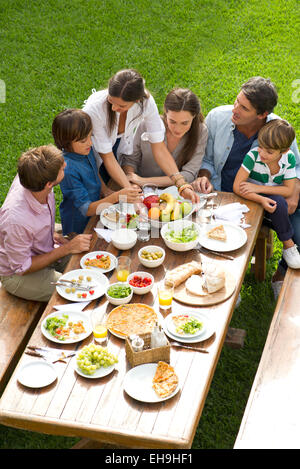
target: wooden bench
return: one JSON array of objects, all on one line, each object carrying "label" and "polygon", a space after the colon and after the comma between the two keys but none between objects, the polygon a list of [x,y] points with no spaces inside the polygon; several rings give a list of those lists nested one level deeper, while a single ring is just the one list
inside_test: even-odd
[{"label": "wooden bench", "polygon": [[24,300],[12,295],[2,288],[0,282],[0,394],[1,394],[27,343],[41,316],[46,304],[40,302]]},{"label": "wooden bench", "polygon": [[235,444],[234,449],[300,449],[300,443],[300,319],[300,271],[288,269],[283,283],[260,362]]}]

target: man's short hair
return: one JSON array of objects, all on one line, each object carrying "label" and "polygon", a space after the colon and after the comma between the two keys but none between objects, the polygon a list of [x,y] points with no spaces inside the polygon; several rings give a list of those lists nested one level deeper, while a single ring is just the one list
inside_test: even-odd
[{"label": "man's short hair", "polygon": [[22,154],[18,162],[18,173],[20,181],[23,187],[33,192],[38,192],[43,190],[48,182],[52,183],[52,182],[56,181],[58,174],[64,163],[64,159],[61,151],[51,144],[30,149]]},{"label": "man's short hair", "polygon": [[272,112],[277,103],[278,97],[276,89],[274,85],[270,79],[266,79],[262,77],[259,76],[250,78],[247,82],[242,85],[241,90],[252,105],[256,110],[258,114],[262,114],[267,111],[268,113]]}]

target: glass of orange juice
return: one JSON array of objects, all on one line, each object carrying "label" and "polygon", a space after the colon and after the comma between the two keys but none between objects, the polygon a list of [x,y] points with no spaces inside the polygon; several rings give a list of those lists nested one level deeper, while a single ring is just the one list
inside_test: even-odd
[{"label": "glass of orange juice", "polygon": [[159,284],[158,289],[158,293],[159,305],[161,309],[168,309],[171,307],[172,303],[173,296],[174,290],[174,283],[166,284],[164,281]]},{"label": "glass of orange juice", "polygon": [[98,343],[103,346],[107,346],[107,328],[105,322],[105,310],[104,312],[102,308],[97,308],[92,311],[91,315],[91,319],[93,331],[94,341]]},{"label": "glass of orange juice", "polygon": [[120,282],[126,282],[128,277],[130,273],[130,268],[131,260],[129,257],[125,256],[121,256],[117,258],[117,269],[116,267],[117,273],[117,280]]}]

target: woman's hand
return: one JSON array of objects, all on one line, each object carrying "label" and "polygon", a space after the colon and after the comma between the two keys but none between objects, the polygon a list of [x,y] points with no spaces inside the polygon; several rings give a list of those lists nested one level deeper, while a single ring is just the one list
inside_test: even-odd
[{"label": "woman's hand", "polygon": [[194,204],[196,204],[200,202],[200,198],[196,193],[195,191],[189,188],[187,188],[183,190],[180,195],[182,197],[185,199],[192,200],[190,201]]},{"label": "woman's hand", "polygon": [[196,192],[198,192],[206,194],[211,193],[213,190],[213,186],[210,182],[208,178],[205,176],[202,177],[198,177],[195,181],[194,180],[191,184]]},{"label": "woman's hand", "polygon": [[131,186],[132,187],[128,188],[127,187],[119,191],[118,190],[118,195],[126,196],[127,198],[127,203],[134,203],[141,202],[142,200],[142,191],[140,187],[139,186],[135,187]]},{"label": "woman's hand", "polygon": [[135,173],[133,172],[131,172],[127,174],[127,177],[130,183],[140,186],[142,186],[143,185],[142,178]]}]

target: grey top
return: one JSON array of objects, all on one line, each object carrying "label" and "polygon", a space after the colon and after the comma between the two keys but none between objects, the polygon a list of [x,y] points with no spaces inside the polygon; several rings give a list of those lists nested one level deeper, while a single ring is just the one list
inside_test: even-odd
[{"label": "grey top", "polygon": [[[166,176],[156,162],[151,149],[151,143],[141,136],[146,132],[146,130],[144,122],[141,122],[136,131],[133,143],[133,153],[130,155],[121,154],[120,163],[123,166],[128,165],[134,168],[134,172],[141,177],[157,177]],[[187,182],[192,182],[197,177],[205,151],[208,135],[208,131],[205,123],[201,123],[200,136],[194,153],[190,161],[183,165],[180,172]],[[185,135],[171,154],[176,162],[179,159],[180,153],[185,143],[187,136]],[[165,134],[164,141],[166,143],[166,132]]]}]

